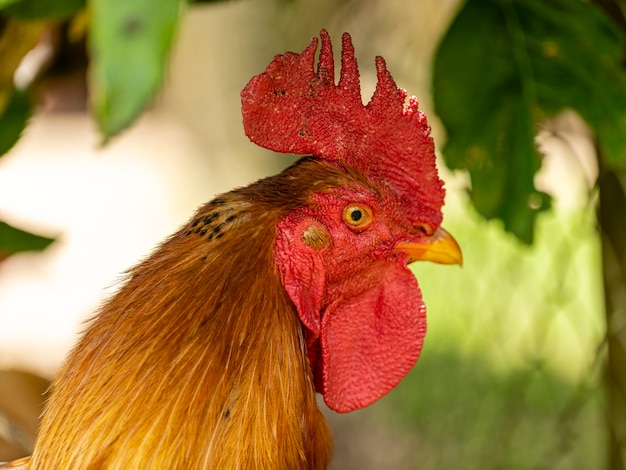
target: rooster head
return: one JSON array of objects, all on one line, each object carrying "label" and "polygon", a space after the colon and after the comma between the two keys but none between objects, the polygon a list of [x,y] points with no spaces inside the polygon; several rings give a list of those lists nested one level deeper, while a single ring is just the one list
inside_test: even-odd
[{"label": "rooster head", "polygon": [[418,101],[397,86],[381,57],[375,58],[378,82],[373,96],[367,105],[362,104],[358,68],[350,36],[343,34],[340,81],[335,85],[333,52],[328,33],[322,30],[319,62],[316,70],[314,63],[318,42],[316,37],[301,54],[289,53],[276,56],[264,72],[251,80],[242,92],[242,111],[245,131],[252,142],[274,151],[307,155],[306,165],[325,165],[341,182],[309,193],[306,204],[291,211],[278,223],[274,255],[277,272],[298,313],[303,326],[316,389],[323,394],[326,404],[335,411],[346,412],[369,405],[394,388],[418,360],[426,330],[425,308],[417,281],[406,265],[421,259],[446,264],[462,264],[462,254],[456,241],[441,227],[444,190],[436,169],[434,147],[425,115],[418,109]]}]

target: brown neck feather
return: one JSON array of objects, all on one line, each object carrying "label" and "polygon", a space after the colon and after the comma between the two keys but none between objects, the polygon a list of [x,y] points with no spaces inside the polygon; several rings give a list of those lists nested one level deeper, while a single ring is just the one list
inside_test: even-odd
[{"label": "brown neck feather", "polygon": [[292,209],[306,202],[309,193],[346,177],[332,167],[306,159],[281,174],[217,198],[200,209],[194,218],[130,273],[127,283],[104,305],[66,361],[55,380],[29,470],[72,468],[90,469],[167,468],[204,469],[323,469],[329,464],[331,448],[329,429],[317,406],[300,323],[296,311],[280,283],[273,262],[276,222]]}]

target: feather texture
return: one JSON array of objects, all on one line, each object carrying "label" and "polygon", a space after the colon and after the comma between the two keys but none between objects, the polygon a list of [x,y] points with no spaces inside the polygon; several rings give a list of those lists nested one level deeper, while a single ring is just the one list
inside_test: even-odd
[{"label": "feather texture", "polygon": [[347,175],[330,166],[306,159],[281,174],[217,198],[200,209],[193,219],[161,246],[152,256],[132,270],[125,285],[105,304],[67,360],[54,382],[29,470],[57,468],[91,469],[166,468],[204,469],[208,468],[231,469],[268,468],[279,469],[326,468],[330,460],[330,434],[317,404],[300,321],[277,276],[272,255],[277,222],[286,213],[309,202],[309,195],[331,185],[346,185]]}]

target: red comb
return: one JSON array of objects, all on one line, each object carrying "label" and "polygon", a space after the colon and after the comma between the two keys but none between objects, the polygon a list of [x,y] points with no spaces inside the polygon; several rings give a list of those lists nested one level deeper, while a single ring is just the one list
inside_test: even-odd
[{"label": "red comb", "polygon": [[341,73],[338,85],[334,84],[334,62],[330,37],[324,29],[320,34],[322,42],[317,72],[313,64],[318,41],[315,37],[301,54],[290,52],[276,56],[263,73],[252,78],[241,93],[244,130],[251,141],[263,147],[282,153],[309,154],[332,163],[356,168],[368,178],[391,189],[396,194],[410,221],[426,220],[436,225],[440,224],[444,193],[443,185],[437,174],[433,140],[429,137],[430,129],[415,97],[410,97],[405,108],[406,91],[398,88],[382,57],[375,58],[378,81],[374,95],[366,106],[362,105],[358,67],[350,36],[345,32],[342,38]]}]

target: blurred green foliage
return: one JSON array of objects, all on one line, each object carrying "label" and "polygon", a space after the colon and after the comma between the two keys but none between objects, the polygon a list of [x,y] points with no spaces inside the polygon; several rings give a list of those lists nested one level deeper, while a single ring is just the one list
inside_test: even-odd
[{"label": "blurred green foliage", "polygon": [[449,168],[468,170],[472,179],[471,199],[478,211],[488,219],[503,219],[505,228],[527,243],[532,243],[536,215],[549,207],[549,197],[534,187],[534,176],[541,166],[534,140],[542,121],[567,108],[574,109],[594,131],[605,153],[607,164],[618,167],[626,167],[626,75],[623,67],[624,37],[601,10],[589,3],[578,0],[467,0],[440,45],[434,66],[434,91],[435,109],[447,130],[448,138],[443,154]]},{"label": "blurred green foliage", "polygon": [[593,132],[599,174],[596,183],[599,190],[599,231],[602,236],[602,266],[604,298],[606,358],[604,384],[608,390],[605,417],[608,456],[607,467],[616,470],[626,470],[626,331],[623,327],[626,321],[626,230],[623,201],[626,190],[626,72],[624,65],[626,29],[626,12],[623,0],[557,0],[546,2],[539,0],[467,0],[452,24],[439,49],[434,68],[434,91],[435,107],[448,132],[448,142],[443,152],[449,167],[469,170],[472,186],[469,195],[476,209],[486,218],[503,220],[505,228],[527,243],[533,242],[537,214],[548,207],[548,197],[535,189],[534,178],[540,166],[540,159],[533,142],[541,122],[567,108],[575,110],[586,122]]},{"label": "blurred green foliage", "polygon": [[0,116],[0,158],[8,152],[20,138],[32,113],[31,103],[27,94],[22,91],[17,89],[13,89],[9,93],[8,101],[3,113]]},{"label": "blurred green foliage", "polygon": [[90,47],[91,66],[89,77],[89,86],[93,112],[105,141],[130,125],[145,109],[162,84],[175,30],[182,7],[180,0],[163,0],[156,2],[149,0],[93,0],[91,4]]},{"label": "blurred green foliage", "polygon": [[19,229],[0,221],[0,260],[13,254],[25,251],[40,251],[48,247],[54,240],[50,238],[32,234]]},{"label": "blurred green foliage", "polygon": [[602,285],[598,275],[600,270],[599,241],[593,225],[594,213],[592,206],[574,211],[549,211],[540,219],[535,243],[530,248],[503,234],[496,226],[482,222],[465,202],[463,213],[455,213],[447,227],[458,237],[466,255],[464,270],[444,270],[437,265],[413,264],[428,310],[429,329],[422,355],[413,370],[383,402],[379,419],[404,434],[412,435],[419,448],[400,470],[434,470],[438,469],[581,470],[605,468],[607,435],[601,367],[604,357],[602,316]]},{"label": "blurred green foliage", "polygon": [[[65,22],[73,23],[73,28],[65,28],[75,34],[88,35],[90,70],[88,83],[93,112],[105,142],[130,125],[142,114],[162,85],[175,30],[185,4],[180,0],[149,1],[95,0],[90,3],[90,12],[85,12],[86,0],[0,0],[0,156],[9,151],[19,139],[32,113],[32,102],[36,94],[33,89],[37,81],[45,78],[47,71],[45,67],[38,71],[37,80],[22,89],[15,88],[12,75],[23,58],[46,33],[55,29]],[[0,236],[0,252],[6,256],[24,249],[41,250],[48,245],[39,241],[48,239],[15,229],[4,223],[1,227],[5,236]]]},{"label": "blurred green foliage", "polygon": [[[0,8],[3,9],[2,14],[8,17],[12,17],[27,20],[41,19],[56,20],[60,20],[68,18],[85,7],[86,0],[0,0]],[[1,1],[4,1],[6,6],[2,5]]]}]

